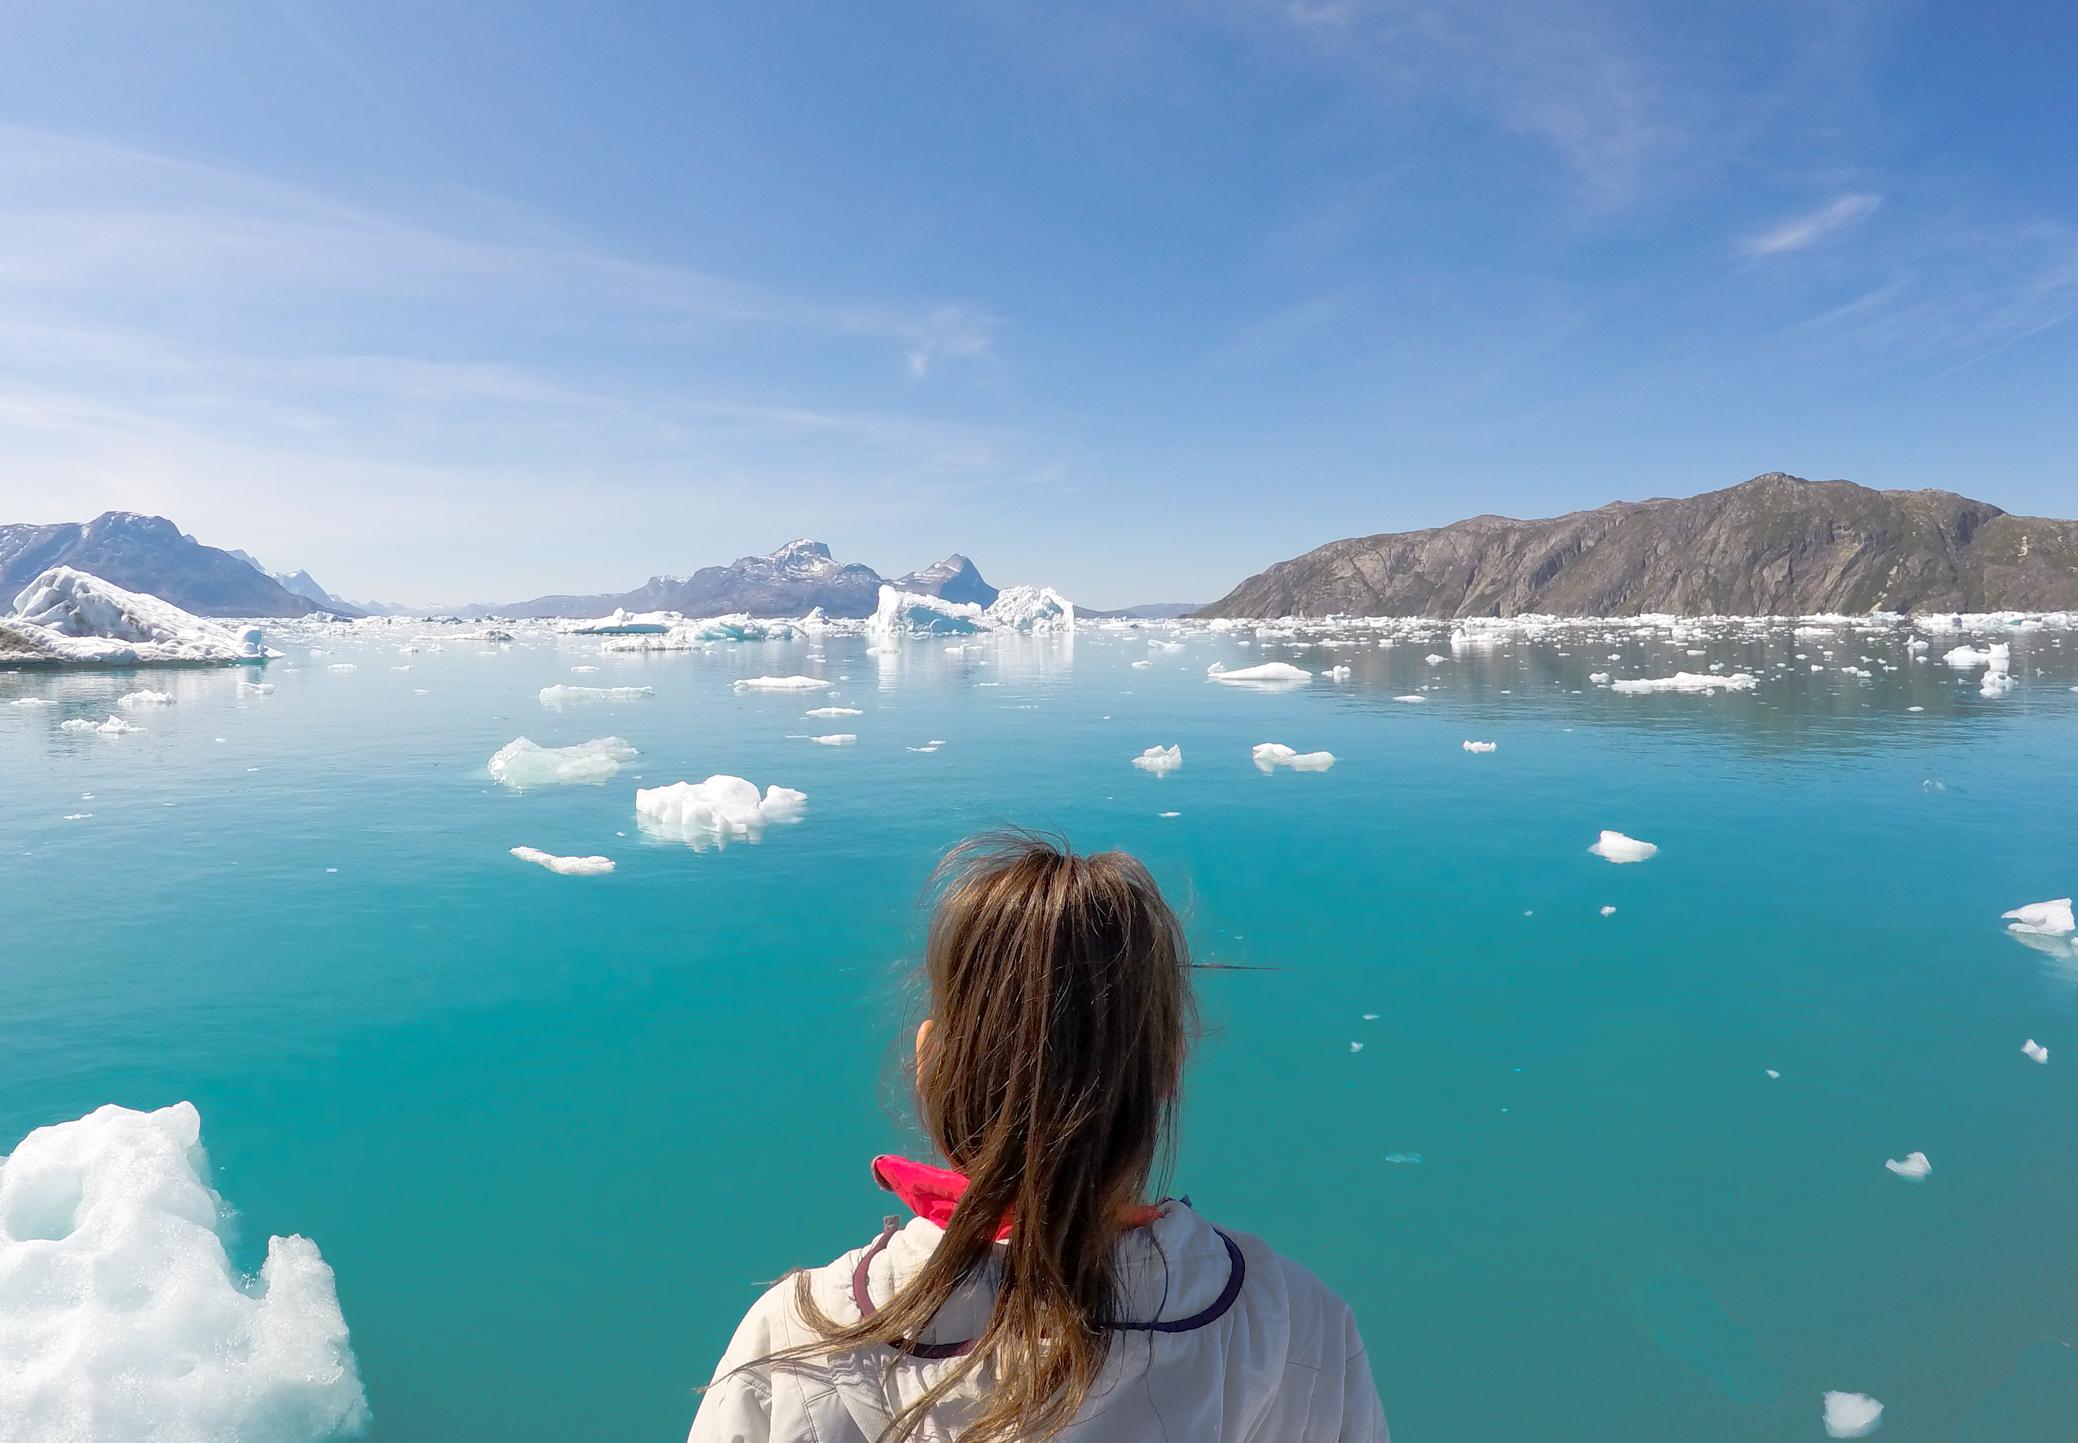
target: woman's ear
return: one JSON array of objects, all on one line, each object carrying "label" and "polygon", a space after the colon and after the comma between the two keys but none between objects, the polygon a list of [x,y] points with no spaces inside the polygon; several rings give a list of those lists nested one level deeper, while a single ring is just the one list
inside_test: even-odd
[{"label": "woman's ear", "polygon": [[918,1026],[915,1038],[915,1061],[918,1083],[921,1084],[926,1046],[933,1027],[933,1019],[925,1018]]}]

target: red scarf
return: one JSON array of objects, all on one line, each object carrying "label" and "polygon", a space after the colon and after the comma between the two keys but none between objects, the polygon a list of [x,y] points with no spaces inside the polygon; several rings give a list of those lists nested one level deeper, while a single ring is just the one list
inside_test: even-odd
[{"label": "red scarf", "polygon": [[[881,1155],[872,1160],[871,1171],[876,1184],[900,1198],[916,1215],[942,1228],[947,1227],[956,1205],[970,1184],[968,1178],[958,1171],[923,1163],[895,1155]],[[1161,1208],[1142,1204],[1127,1210],[1126,1221],[1131,1228],[1145,1226],[1161,1216]],[[1011,1232],[1011,1221],[1007,1214],[996,1231],[995,1241],[1003,1241]]]}]

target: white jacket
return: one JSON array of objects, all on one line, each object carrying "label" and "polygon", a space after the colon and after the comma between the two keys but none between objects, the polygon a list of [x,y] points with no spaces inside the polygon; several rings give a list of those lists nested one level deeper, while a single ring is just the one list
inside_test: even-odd
[{"label": "white jacket", "polygon": [[[1311,1274],[1250,1236],[1216,1229],[1184,1203],[1169,1201],[1155,1221],[1123,1235],[1120,1263],[1124,1317],[1169,1327],[1118,1329],[1096,1389],[1058,1443],[1384,1443],[1388,1431],[1354,1319],[1347,1307]],[[911,1357],[884,1346],[775,1367],[742,1367],[771,1352],[815,1339],[793,1307],[794,1280],[786,1279],[763,1294],[738,1329],[700,1406],[688,1443],[874,1443],[893,1415],[958,1363],[956,1358]],[[829,1318],[846,1324],[861,1317],[859,1299],[884,1301],[915,1273],[943,1236],[939,1226],[920,1218],[810,1274],[812,1295]],[[919,1342],[949,1347],[978,1335],[990,1311],[991,1283],[976,1278],[951,1300]],[[915,1443],[954,1443],[990,1380],[984,1367],[914,1435]]]}]

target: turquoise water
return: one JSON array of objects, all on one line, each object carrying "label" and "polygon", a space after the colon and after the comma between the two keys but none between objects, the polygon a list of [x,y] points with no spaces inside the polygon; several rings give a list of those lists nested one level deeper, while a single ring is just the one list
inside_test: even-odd
[{"label": "turquoise water", "polygon": [[[898,1061],[922,880],[939,851],[974,829],[1015,821],[1143,855],[1184,912],[1201,959],[1267,969],[1199,974],[1211,1030],[1194,1065],[1175,1191],[1309,1263],[1354,1304],[1400,1441],[1816,1439],[1823,1389],[1882,1398],[1886,1440],[2068,1438],[2078,1417],[2078,953],[2019,946],[1998,913],[2078,888],[2078,644],[2057,631],[2014,636],[2014,694],[1981,699],[1974,675],[1908,659],[1904,632],[1700,640],[1564,632],[1425,664],[1446,637],[1281,650],[1201,634],[1169,653],[1128,632],[869,656],[858,636],[634,657],[543,634],[404,654],[411,629],[284,639],[272,697],[240,696],[229,672],[0,677],[0,701],[45,694],[59,707],[0,707],[0,1144],[103,1103],[199,1105],[217,1186],[241,1213],[240,1261],[255,1266],[269,1233],[306,1233],[332,1263],[381,1440],[672,1438],[758,1281],[865,1241],[888,1206],[865,1175],[873,1152],[908,1148]],[[642,837],[632,790],[722,771],[807,792],[807,815],[751,844],[703,853]],[[520,734],[557,745],[613,733],[643,753],[609,783],[509,794],[483,772],[490,753]],[[1586,675],[1659,676],[1715,661],[1763,676],[1752,694],[1616,696]],[[1211,684],[1204,668],[1278,659],[1355,674],[1280,693]],[[143,683],[178,695],[124,738],[59,732]],[[565,879],[508,857],[513,844],[617,858],[613,876]],[[654,686],[647,701],[547,709],[535,695],[552,683]],[[1248,749],[1262,740],[1337,753],[1331,772],[1259,774]],[[838,680],[820,697],[734,693],[731,677],[804,671]],[[1660,845],[1648,863],[1614,867],[1585,850],[1605,826]],[[1184,767],[1160,778],[1127,765],[1146,746],[1178,743]],[[1916,1185],[1882,1167],[1917,1148],[1935,1171]],[[1872,679],[1807,667],[1871,657]],[[803,719],[830,702],[863,708],[859,718]]]}]

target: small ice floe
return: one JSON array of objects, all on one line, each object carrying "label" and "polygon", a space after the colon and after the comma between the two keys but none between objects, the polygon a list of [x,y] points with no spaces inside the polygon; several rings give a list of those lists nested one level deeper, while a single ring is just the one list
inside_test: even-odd
[{"label": "small ice floe", "polygon": [[1424,657],[1425,663],[1430,666],[1436,666],[1450,659],[1440,654],[1430,653]]},{"label": "small ice floe", "polygon": [[1385,1163],[1390,1165],[1413,1166],[1421,1165],[1423,1160],[1422,1154],[1417,1152],[1396,1152],[1387,1154],[1381,1159]]},{"label": "small ice floe", "polygon": [[2001,914],[2001,919],[2008,921],[2008,932],[2049,936],[2064,936],[2078,929],[2078,920],[2074,920],[2073,898],[2068,897],[2021,906]]},{"label": "small ice floe", "polygon": [[1635,863],[1651,858],[1659,849],[1657,845],[1629,837],[1619,832],[1604,829],[1588,851],[1613,863]]},{"label": "small ice floe", "polygon": [[1396,702],[1410,704],[1425,704],[1427,697],[1416,694],[1397,695],[1392,699]]},{"label": "small ice floe", "polygon": [[1219,682],[1239,684],[1298,685],[1311,683],[1312,673],[1285,662],[1272,662],[1234,670],[1227,669],[1224,664],[1215,662],[1207,671],[1208,677]]},{"label": "small ice floe", "polygon": [[2021,1050],[2029,1059],[2039,1064],[2046,1064],[2049,1057],[2048,1049],[2031,1038],[2025,1041]]},{"label": "small ice floe", "polygon": [[1381,1014],[1373,1013],[1364,1013],[1361,1020],[1368,1021],[1377,1021]]},{"label": "small ice floe", "polygon": [[599,670],[598,666],[589,664],[573,665],[570,669],[573,674],[590,674],[595,673]]},{"label": "small ice floe", "polygon": [[1349,1050],[1352,1054],[1361,1052],[1364,1048],[1364,1044],[1359,1041],[1351,1041],[1349,1044]]},{"label": "small ice floe", "polygon": [[602,875],[614,871],[616,865],[613,860],[603,856],[557,856],[532,847],[516,846],[508,850],[513,857],[535,864],[560,875],[573,876]]},{"label": "small ice floe", "polygon": [[1168,810],[1157,813],[1157,817],[1165,819],[1173,819],[1180,816],[1180,811]]},{"label": "small ice floe", "polygon": [[1837,1439],[1855,1439],[1868,1435],[1879,1426],[1884,1405],[1872,1397],[1860,1393],[1828,1391],[1823,1394],[1823,1423],[1828,1436]]},{"label": "small ice floe", "polygon": [[1337,665],[1327,669],[1324,674],[1331,680],[1336,681],[1346,680],[1353,674],[1351,668],[1346,665]]},{"label": "small ice floe", "polygon": [[[70,814],[65,814],[62,819],[67,822],[90,819],[95,815],[87,812],[78,812]],[[2046,1053],[2041,1060],[2046,1060]],[[2035,1044],[2029,1043],[2031,1047]]]},{"label": "small ice floe", "polygon": [[1998,643],[1984,649],[1975,648],[1966,644],[1952,649],[1941,658],[1945,663],[1960,670],[1969,670],[1982,665],[2004,670],[2010,667],[2011,652],[2009,643]]},{"label": "small ice floe", "polygon": [[2002,697],[2013,691],[2017,684],[2010,672],[1995,669],[1987,671],[1979,686],[1979,695],[1986,698]]},{"label": "small ice floe", "polygon": [[828,689],[831,685],[829,680],[797,674],[783,677],[763,676],[736,679],[731,685],[738,691],[802,692]]},{"label": "small ice floe", "polygon": [[811,737],[810,740],[816,744],[833,747],[854,745],[857,741],[857,735],[853,733],[835,733]]},{"label": "small ice floe", "polygon": [[1179,745],[1164,747],[1158,745],[1147,748],[1139,755],[1131,759],[1131,764],[1135,767],[1161,776],[1178,768],[1183,764]]},{"label": "small ice floe", "polygon": [[1614,915],[1617,909],[1612,905],[1603,905],[1599,910],[1599,915],[1603,917]]},{"label": "small ice floe", "polygon": [[644,699],[654,695],[654,688],[646,686],[630,686],[602,687],[559,684],[540,689],[539,700],[543,705],[554,706],[577,703],[630,701]]},{"label": "small ice floe", "polygon": [[357,665],[353,663],[334,663],[328,665],[327,670],[333,673],[352,673],[357,671]]},{"label": "small ice floe", "polygon": [[636,748],[620,737],[599,738],[561,748],[543,747],[522,736],[499,750],[488,762],[488,771],[496,782],[515,789],[566,784],[601,784],[618,773],[622,764],[632,760],[639,754]]},{"label": "small ice floe", "polygon": [[75,733],[88,733],[110,736],[139,733],[142,729],[117,716],[111,715],[105,721],[97,723],[89,719],[79,718],[68,719],[60,724],[60,730]]},{"label": "small ice floe", "polygon": [[1756,677],[1744,672],[1724,674],[1678,672],[1669,677],[1624,679],[1611,682],[1609,686],[1612,692],[1629,695],[1661,693],[1708,693],[1720,690],[1745,691],[1754,689],[1759,683]]},{"label": "small ice floe", "polygon": [[831,718],[843,716],[855,716],[864,714],[857,708],[838,706],[824,706],[810,709],[804,712],[804,716],[820,718]]},{"label": "small ice floe", "polygon": [[805,793],[782,786],[769,786],[761,798],[756,785],[739,777],[719,773],[697,784],[682,781],[668,786],[636,790],[635,803],[639,823],[650,834],[683,842],[698,849],[739,840],[756,841],[768,824],[798,821],[807,799]]},{"label": "small ice floe", "polygon": [[1259,770],[1268,773],[1281,766],[1300,771],[1326,771],[1337,761],[1334,754],[1325,750],[1301,753],[1284,744],[1265,742],[1252,748],[1252,759]]},{"label": "small ice floe", "polygon": [[1923,713],[1925,708],[1921,705],[1907,706],[1906,711],[1909,713]]},{"label": "small ice floe", "polygon": [[52,706],[56,704],[54,700],[47,698],[30,696],[14,699],[8,704],[18,707]]},{"label": "small ice floe", "polygon": [[946,744],[943,739],[932,739],[920,746],[907,747],[908,751],[916,753],[934,753]]},{"label": "small ice floe", "polygon": [[117,705],[127,710],[136,710],[175,704],[176,699],[172,693],[147,689],[142,689],[122,695],[117,701]]},{"label": "small ice floe", "polygon": [[1130,665],[1132,669],[1150,669],[1152,666],[1152,661],[1145,659],[1139,659],[1131,662]]},{"label": "small ice floe", "polygon": [[1490,741],[1477,741],[1468,739],[1462,742],[1462,748],[1466,753],[1482,754],[1491,753],[1497,750],[1497,743]]},{"label": "small ice floe", "polygon": [[1588,679],[1591,684],[1599,686],[1608,685],[1611,680],[1611,673],[1605,672],[1591,672]]},{"label": "small ice floe", "polygon": [[257,683],[239,680],[236,687],[236,694],[242,696],[259,696],[272,695],[275,691],[275,684],[264,682]]},{"label": "small ice floe", "polygon": [[1781,1075],[1779,1071],[1774,1068],[1764,1069],[1765,1076],[1772,1080],[1779,1080]]},{"label": "small ice floe", "polygon": [[1912,1180],[1920,1180],[1925,1178],[1931,1173],[1931,1165],[1925,1153],[1920,1151],[1912,1151],[1903,1159],[1890,1159],[1885,1162],[1886,1169],[1899,1176]]}]

